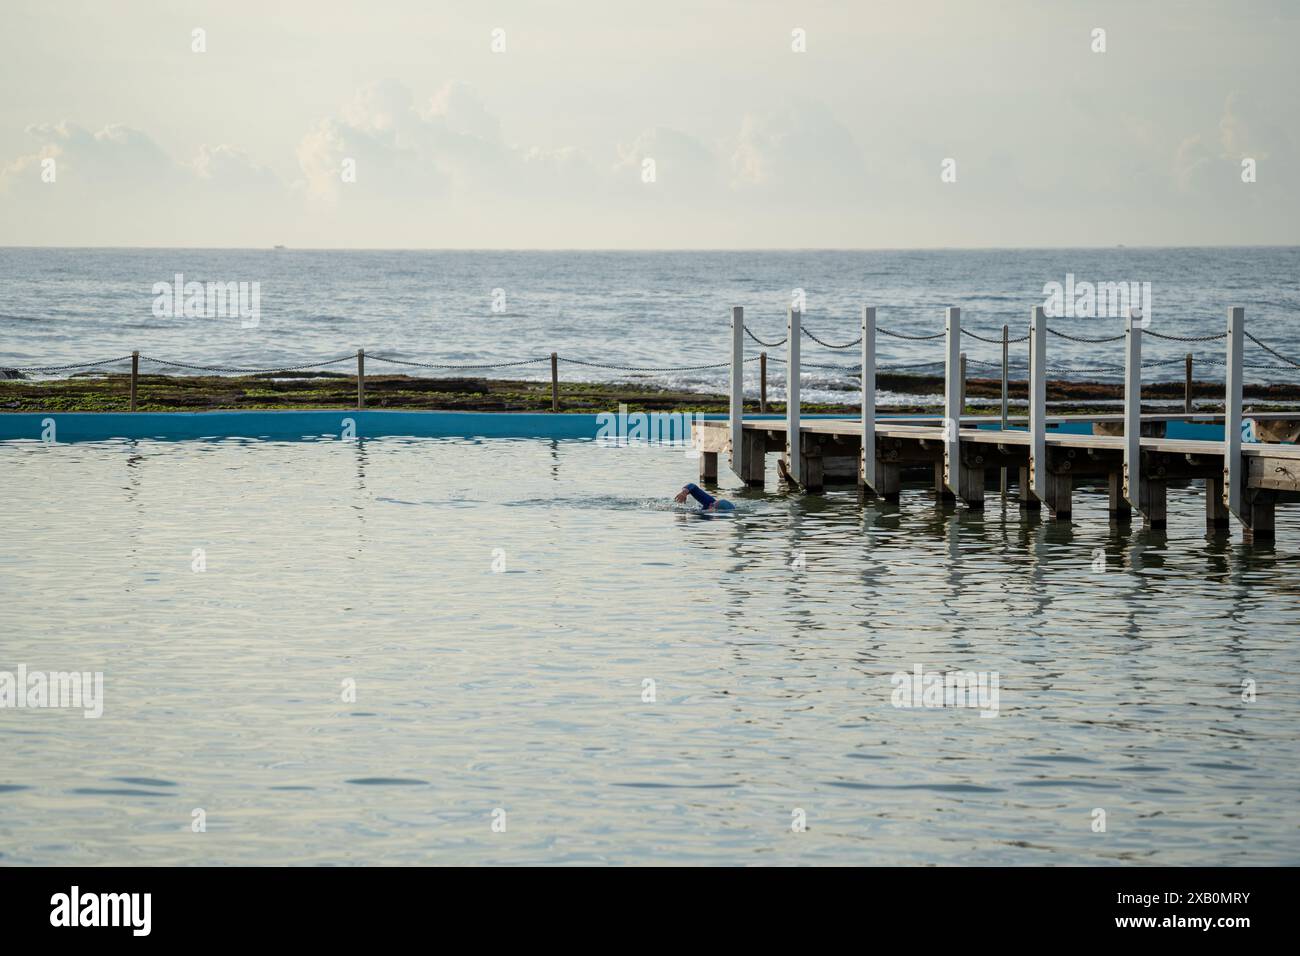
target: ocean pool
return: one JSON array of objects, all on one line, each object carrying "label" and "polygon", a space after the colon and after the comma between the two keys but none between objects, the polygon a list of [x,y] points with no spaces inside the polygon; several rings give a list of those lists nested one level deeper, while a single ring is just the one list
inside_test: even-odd
[{"label": "ocean pool", "polygon": [[[680,448],[607,447],[587,440],[381,438],[356,441],[125,441],[0,444],[5,520],[0,569],[4,616],[0,669],[103,673],[103,716],[88,720],[79,709],[0,708],[0,864],[834,863],[895,864],[1293,864],[1300,862],[1297,554],[1300,526],[1295,509],[1279,509],[1276,549],[1205,536],[1196,489],[1171,489],[1167,532],[1111,529],[1102,495],[1077,491],[1073,523],[1022,517],[993,496],[983,515],[939,506],[921,490],[905,490],[901,506],[859,502],[852,487],[808,498],[722,487],[739,506],[734,516],[706,520],[669,498],[698,468]],[[998,675],[997,715],[960,707],[897,707],[898,680],[916,670]]]}]

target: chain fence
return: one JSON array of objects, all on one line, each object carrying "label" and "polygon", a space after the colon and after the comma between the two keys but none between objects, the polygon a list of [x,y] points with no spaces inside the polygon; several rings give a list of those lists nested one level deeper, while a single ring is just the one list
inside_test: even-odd
[{"label": "chain fence", "polygon": [[[366,360],[398,366],[443,371],[484,371],[523,367],[551,362],[601,370],[635,373],[713,371],[730,367],[730,361],[694,365],[642,366],[593,361],[553,353],[537,357],[496,362],[472,363],[425,362],[379,354],[364,354]],[[279,374],[323,368],[362,359],[360,352],[328,360],[263,368],[189,363],[143,355],[127,355],[97,361],[43,366],[0,366],[0,371],[45,375],[81,371],[136,361],[166,368],[228,374],[255,375]],[[1289,374],[1300,368],[1300,364],[1248,332],[1244,332],[1245,338],[1283,364],[1242,363],[1246,369]],[[1124,364],[1074,367],[1052,363],[1045,368],[1055,374],[1112,374],[1124,371]],[[1225,340],[1228,333],[1183,336],[1145,330],[1142,335],[1173,342],[1202,343]],[[1125,339],[1124,334],[1096,337],[1081,336],[1046,327],[1048,334],[1076,343],[1089,344],[1111,343]],[[968,357],[968,365],[1024,374],[1028,371],[1023,361],[991,362]],[[861,345],[862,335],[845,343],[832,343],[810,329],[801,328],[801,333],[818,345],[831,350],[844,350]],[[944,337],[946,332],[919,334],[878,327],[879,334],[899,340],[928,341]],[[877,371],[884,372],[940,367],[944,360],[877,365]],[[801,362],[799,367],[852,374],[861,370],[861,363],[848,366]],[[769,349],[786,344],[788,336],[777,341],[765,341],[746,325],[743,329],[752,340]],[[1142,369],[1162,368],[1185,362],[1184,357],[1142,362]],[[961,329],[963,335],[987,344],[1002,345],[1004,340]],[[786,364],[780,357],[762,354],[744,359],[745,365],[758,361]],[[1219,367],[1226,366],[1225,360],[1193,355],[1193,362]],[[1027,342],[1029,334],[1005,339],[1007,345]]]}]

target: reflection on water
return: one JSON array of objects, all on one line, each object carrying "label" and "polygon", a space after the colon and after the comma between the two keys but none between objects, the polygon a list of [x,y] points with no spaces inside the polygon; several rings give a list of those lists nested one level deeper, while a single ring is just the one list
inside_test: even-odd
[{"label": "reflection on water", "polygon": [[[1103,495],[1078,491],[1073,524],[1022,516],[993,497],[984,515],[939,505],[918,489],[897,505],[858,502],[853,488],[801,499],[723,486],[739,508],[725,520],[705,520],[668,500],[696,468],[681,452],[537,441],[378,440],[355,443],[123,443],[0,446],[8,517],[0,562],[5,617],[0,669],[104,671],[105,714],[95,721],[74,710],[0,709],[0,863],[796,862],[1293,864],[1298,862],[1296,637],[1300,509],[1280,509],[1277,548],[1245,548],[1235,536],[1205,537],[1199,488],[1171,490],[1167,533],[1109,527]],[[968,708],[893,706],[891,676],[915,671],[997,673],[1001,706],[991,720]],[[191,830],[200,808],[207,832]]]}]

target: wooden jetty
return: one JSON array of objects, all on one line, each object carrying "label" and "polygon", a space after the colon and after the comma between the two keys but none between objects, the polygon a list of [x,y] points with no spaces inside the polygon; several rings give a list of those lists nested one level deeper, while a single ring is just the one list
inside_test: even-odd
[{"label": "wooden jetty", "polygon": [[[1144,414],[1140,411],[1142,320],[1131,314],[1126,322],[1124,410],[1122,415],[1054,416],[1046,415],[1046,319],[1041,306],[1031,316],[1029,409],[1022,428],[1011,418],[961,415],[964,403],[963,357],[960,351],[960,309],[947,311],[944,412],[941,416],[877,417],[875,405],[875,309],[863,308],[861,352],[862,413],[856,418],[802,420],[799,412],[800,312],[790,310],[787,329],[787,412],[784,420],[743,418],[743,309],[732,309],[730,418],[696,426],[701,480],[716,481],[719,455],[747,485],[763,485],[767,452],[779,452],[786,470],[806,492],[820,492],[830,480],[856,481],[862,494],[897,500],[904,481],[920,481],[938,496],[980,510],[991,482],[1003,468],[1017,477],[1016,493],[1021,509],[1046,511],[1058,520],[1070,518],[1075,485],[1106,484],[1112,520],[1126,520],[1136,511],[1148,528],[1166,525],[1167,489],[1171,483],[1204,482],[1206,528],[1226,529],[1235,515],[1248,542],[1274,538],[1276,504],[1300,500],[1300,446],[1292,443],[1300,430],[1300,411],[1250,415],[1255,441],[1244,442],[1242,401],[1244,309],[1229,311],[1224,413]],[[1224,424],[1224,440],[1169,439],[1163,435],[1169,420]],[[1063,432],[1058,427],[1071,421],[1091,424],[1092,434]]]}]

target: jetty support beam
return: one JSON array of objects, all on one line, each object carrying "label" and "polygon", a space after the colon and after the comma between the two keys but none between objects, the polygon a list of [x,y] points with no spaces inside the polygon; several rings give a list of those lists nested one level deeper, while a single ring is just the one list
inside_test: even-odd
[{"label": "jetty support beam", "polygon": [[1122,471],[1113,471],[1108,474],[1108,510],[1111,521],[1117,523],[1123,523],[1131,520],[1131,506],[1125,495],[1124,480],[1124,475]]},{"label": "jetty support beam", "polygon": [[712,483],[716,482],[718,473],[718,453],[714,451],[699,451],[699,478],[701,482]]},{"label": "jetty support beam", "polygon": [[824,491],[825,473],[822,442],[822,436],[804,432],[800,438],[799,471],[794,473],[805,492],[818,493]]},{"label": "jetty support beam", "polygon": [[1205,481],[1205,498],[1207,531],[1221,530],[1229,527],[1229,513],[1223,501],[1223,479],[1222,475],[1207,477]]},{"label": "jetty support beam", "polygon": [[740,476],[747,486],[763,488],[765,478],[765,466],[766,436],[765,432],[753,429],[742,430],[741,443],[742,461]]},{"label": "jetty support beam", "polygon": [[1277,493],[1271,490],[1251,489],[1242,494],[1243,506],[1241,517],[1243,528],[1243,539],[1248,543],[1269,542],[1275,539],[1275,508]]}]

